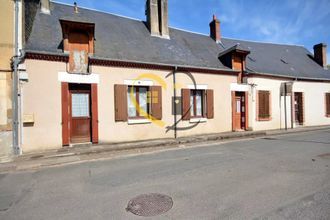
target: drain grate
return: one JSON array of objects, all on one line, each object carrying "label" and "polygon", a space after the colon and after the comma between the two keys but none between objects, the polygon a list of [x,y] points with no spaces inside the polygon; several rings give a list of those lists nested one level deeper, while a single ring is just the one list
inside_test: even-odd
[{"label": "drain grate", "polygon": [[126,211],[128,211],[136,215],[141,216],[148,217],[155,216],[168,212],[173,206],[173,202],[172,198],[166,195],[165,195],[153,193],[149,194],[146,194],[140,195],[136,197],[129,201]]}]

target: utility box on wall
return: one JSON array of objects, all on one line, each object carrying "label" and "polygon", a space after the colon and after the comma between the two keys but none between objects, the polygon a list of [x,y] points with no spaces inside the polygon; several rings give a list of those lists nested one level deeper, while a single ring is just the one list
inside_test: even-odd
[{"label": "utility box on wall", "polygon": [[291,96],[292,94],[293,82],[283,82],[285,83],[281,83],[280,91],[280,95],[283,96]]}]

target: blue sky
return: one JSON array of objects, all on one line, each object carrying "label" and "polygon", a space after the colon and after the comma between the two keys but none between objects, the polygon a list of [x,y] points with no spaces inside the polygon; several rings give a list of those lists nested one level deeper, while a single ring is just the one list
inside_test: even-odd
[{"label": "blue sky", "polygon": [[[169,0],[169,20],[170,26],[200,33],[209,34],[209,23],[214,13],[221,21],[221,32],[224,37],[267,42],[303,45],[312,51],[313,45],[322,42],[329,44],[328,53],[328,63],[330,63],[330,0]],[[99,10],[143,20],[145,20],[144,10],[145,0],[76,0],[78,5]],[[73,0],[56,0],[64,3],[73,4]]]}]

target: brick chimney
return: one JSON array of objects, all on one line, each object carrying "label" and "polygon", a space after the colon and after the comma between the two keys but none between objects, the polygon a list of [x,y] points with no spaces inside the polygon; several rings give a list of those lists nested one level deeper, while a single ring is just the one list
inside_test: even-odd
[{"label": "brick chimney", "polygon": [[314,49],[314,60],[321,66],[325,69],[327,68],[327,45],[323,43],[319,43],[321,44],[318,44],[313,47]]},{"label": "brick chimney", "polygon": [[146,3],[146,7],[147,25],[152,36],[156,36],[165,38],[169,38],[168,17],[168,0],[147,0]]},{"label": "brick chimney", "polygon": [[218,43],[221,42],[221,35],[220,24],[220,20],[217,19],[216,15],[213,15],[213,19],[209,25],[210,27],[210,37]]},{"label": "brick chimney", "polygon": [[48,0],[40,0],[41,12],[42,13],[46,14],[50,14],[50,1]]}]

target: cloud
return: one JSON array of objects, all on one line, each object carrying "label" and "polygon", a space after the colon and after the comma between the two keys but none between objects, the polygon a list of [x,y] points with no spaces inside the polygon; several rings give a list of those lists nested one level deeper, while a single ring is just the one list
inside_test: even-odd
[{"label": "cloud", "polygon": [[329,35],[328,25],[327,23],[330,19],[330,1],[326,0],[315,1],[303,0],[277,1],[263,1],[257,0],[253,1],[229,0],[222,0],[217,8],[219,8],[218,12],[221,13],[220,18],[224,18],[223,22],[229,30],[223,30],[223,33],[229,33],[240,38],[247,37],[252,40],[259,40],[280,43],[300,44],[304,43],[304,39],[311,38],[318,38],[314,35],[324,34],[322,35]]}]

